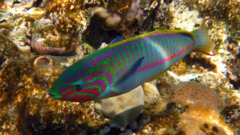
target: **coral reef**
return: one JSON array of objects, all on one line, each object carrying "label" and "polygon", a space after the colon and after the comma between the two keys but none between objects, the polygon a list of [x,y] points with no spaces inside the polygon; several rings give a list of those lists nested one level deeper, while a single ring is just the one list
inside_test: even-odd
[{"label": "coral reef", "polygon": [[[234,58],[230,60],[232,61],[228,63],[231,64],[232,69],[229,69],[231,70],[227,72],[227,77],[228,77],[231,84],[233,84],[233,86],[237,89],[239,89],[240,87],[240,63],[239,64],[240,58],[240,47],[234,47],[236,48],[232,48],[235,53],[236,51],[235,56],[236,59],[234,59]],[[232,43],[231,41],[230,43]]]},{"label": "coral reef", "polygon": [[74,1],[74,2],[53,1],[53,3],[48,5],[48,10],[47,15],[46,13],[47,18],[41,19],[34,22],[32,32],[31,46],[34,51],[41,54],[54,54],[61,55],[74,51],[74,47],[75,45],[80,43],[81,35],[81,33],[85,30],[86,22],[87,24],[86,16],[82,15],[89,11],[83,11],[81,6],[82,6],[81,2]]},{"label": "coral reef", "polygon": [[1,46],[0,53],[0,63],[3,63],[5,59],[12,59],[19,58],[21,54],[20,53],[18,50],[18,49],[12,41],[8,38],[2,34],[0,34],[0,46],[1,44],[0,48]]},{"label": "coral reef", "polygon": [[0,118],[1,130],[0,128],[1,133],[8,134],[30,134],[34,133],[41,134],[53,134],[70,133],[68,134],[76,133],[91,134],[100,132],[100,127],[109,122],[108,120],[100,117],[94,110],[94,106],[93,102],[81,103],[76,103],[62,102],[55,100],[49,98],[48,91],[49,88],[53,82],[59,75],[63,71],[61,66],[55,66],[63,64],[63,59],[62,57],[60,63],[58,58],[46,56],[41,56],[36,58],[36,56],[28,57],[28,60],[13,60],[3,65],[0,74],[1,82],[0,86],[1,88],[0,94],[2,95],[0,102],[1,113]]},{"label": "coral reef", "polygon": [[[237,27],[238,27],[237,24],[239,24],[240,20],[239,19],[239,11],[240,9],[238,8],[240,5],[239,1],[235,0],[231,1],[223,0],[218,0],[217,2],[212,0],[206,1],[202,1],[194,0],[196,1],[191,1],[185,0],[186,4],[189,5],[190,8],[194,8],[198,10],[203,13],[205,13],[207,12],[209,17],[220,20],[224,20],[228,23],[230,23],[228,28],[232,29],[234,31],[238,29]],[[237,29],[235,29],[236,27]]]},{"label": "coral reef", "polygon": [[[197,108],[194,108],[198,110],[199,111],[188,110],[190,111],[185,112],[181,115],[180,116],[179,125],[178,123],[179,129],[178,133],[180,134],[181,133],[188,135],[201,134],[207,134],[226,135],[232,135],[233,133],[232,129],[229,128],[227,124],[224,123],[224,122],[220,117],[219,113],[213,112],[203,113],[209,108],[204,108],[204,110],[201,110]],[[198,107],[202,108],[204,107],[200,106]],[[198,114],[200,115],[197,115]]]},{"label": "coral reef", "polygon": [[[225,134],[229,134],[229,135],[233,134],[233,131],[228,124],[226,124],[221,114],[222,109],[224,106],[223,101],[219,94],[214,90],[202,84],[194,82],[185,82],[179,84],[173,91],[170,97],[168,107],[164,110],[151,118],[152,119],[141,131],[141,133],[146,134],[152,133],[165,134],[185,134],[189,135],[198,134],[218,134],[220,135]],[[229,115],[229,112],[223,114]],[[176,129],[171,128],[176,126]],[[171,123],[169,120],[167,119],[171,119]]]},{"label": "coral reef", "polygon": [[[110,30],[123,31],[121,32],[126,31],[127,27],[128,29],[134,21],[137,11],[138,6],[137,1],[138,0],[132,0],[132,2],[130,1],[126,1],[127,4],[124,5],[125,10],[126,10],[124,14],[123,10],[120,8],[122,7],[118,8],[117,7],[118,11],[116,11],[116,8],[114,10],[114,5],[119,7],[119,4],[117,3],[111,2],[108,4],[112,4],[109,8],[110,13],[107,12],[106,9],[102,8],[103,7],[98,7],[95,9],[94,10],[94,14],[98,16],[102,19],[104,20],[103,27],[104,30]],[[121,4],[120,4],[120,6],[123,5]],[[123,2],[119,2],[121,3]]]},{"label": "coral reef", "polygon": [[240,114],[240,108],[239,104],[234,104],[236,105],[231,105],[224,108],[224,110],[220,113],[225,116],[226,119],[225,122],[231,124],[231,127],[237,127],[235,132],[239,131],[240,123],[240,116],[239,118]]},{"label": "coral reef", "polygon": [[[154,30],[153,27],[153,20],[156,20],[155,13],[154,11],[156,10],[160,12],[160,10],[159,6],[161,5],[161,1],[155,1],[157,0],[149,1],[143,1],[131,0],[133,1],[110,2],[108,3],[110,4],[105,7],[97,7],[93,9],[93,14],[90,21],[90,24],[87,29],[84,33],[84,40],[85,40],[90,44],[96,48],[98,48],[102,42],[106,42],[108,43],[115,38],[120,35],[126,38],[133,36],[136,34],[144,33],[146,31],[150,31]],[[119,8],[113,10],[112,7],[116,7],[117,5]],[[122,5],[123,3],[127,4],[123,6]],[[95,40],[95,37],[97,39],[99,40]]]},{"label": "coral reef", "polygon": [[[84,16],[90,11],[86,10],[83,10],[86,2],[80,1],[53,1],[49,2],[43,1],[38,1],[34,5],[35,1],[21,1],[18,5],[4,4],[2,6],[3,13],[0,14],[3,16],[1,23],[1,31],[10,38],[14,39],[13,41],[19,48],[28,47],[31,45],[31,50],[41,54],[60,55],[67,54],[75,49],[75,45],[80,44],[82,33],[86,28],[88,16]],[[12,8],[15,10],[9,10],[11,13],[5,12]],[[9,29],[3,29],[7,27]],[[25,9],[27,11],[25,14]],[[5,19],[4,17],[9,17]],[[11,14],[11,18],[9,14]],[[27,50],[30,51],[30,49]]]},{"label": "coral reef", "polygon": [[[176,64],[155,81],[143,85],[145,96],[145,103],[142,114],[138,117],[139,112],[131,117],[137,118],[126,127],[125,133],[142,134],[174,134],[186,132],[194,134],[198,133],[229,134],[239,134],[240,130],[240,90],[239,49],[240,45],[239,30],[239,0],[215,0],[179,0],[175,1],[167,0],[160,1],[156,0],[130,0],[122,1],[110,0],[78,0],[1,0],[0,5],[0,109],[0,134],[96,134],[107,133],[103,130],[110,130],[111,121],[95,112],[95,102],[78,103],[57,101],[49,98],[48,91],[51,85],[68,66],[91,53],[102,44],[102,47],[118,36],[126,38],[139,34],[161,29],[180,29],[191,30],[199,26],[204,17],[212,18],[206,24],[208,28],[208,33],[216,45],[213,56],[208,56],[197,53],[191,53]],[[196,84],[197,92],[189,88],[174,90],[178,84],[187,81],[195,81],[205,85]],[[114,108],[106,106],[106,112]],[[68,55],[68,57],[62,56],[51,56],[54,55]],[[187,90],[189,92],[180,92]]]},{"label": "coral reef", "polygon": [[170,25],[170,27],[171,29],[176,28],[178,28],[182,30],[186,30],[191,31],[195,28],[196,28],[196,24],[201,24],[202,20],[201,18],[198,18],[199,14],[199,12],[195,10],[191,11],[186,7],[185,9],[180,8],[182,7],[177,7],[177,3],[176,5],[174,5],[175,3],[173,4],[174,6],[171,6],[169,10],[172,11],[173,15],[172,13],[173,20],[172,21],[172,25]]}]

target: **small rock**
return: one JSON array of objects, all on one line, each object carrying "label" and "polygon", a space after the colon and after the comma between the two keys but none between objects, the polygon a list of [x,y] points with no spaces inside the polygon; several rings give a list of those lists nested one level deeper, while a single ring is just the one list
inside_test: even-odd
[{"label": "small rock", "polygon": [[112,28],[114,28],[118,26],[121,20],[121,17],[119,15],[115,14],[111,15],[113,16],[108,17],[105,21],[106,26]]},{"label": "small rock", "polygon": [[143,90],[141,86],[140,86],[136,88],[127,93],[114,97],[109,98],[96,101],[95,106],[96,111],[101,114],[111,119],[111,122],[113,126],[120,127],[124,127],[128,125],[131,122],[141,113],[144,106],[144,95]]},{"label": "small rock", "polygon": [[149,108],[150,107],[158,101],[160,95],[158,89],[152,84],[147,82],[142,85],[144,92],[145,95],[144,100],[145,104],[144,106],[145,108]]},{"label": "small rock", "polygon": [[149,131],[146,129],[144,129],[143,132],[145,134],[149,134]]}]

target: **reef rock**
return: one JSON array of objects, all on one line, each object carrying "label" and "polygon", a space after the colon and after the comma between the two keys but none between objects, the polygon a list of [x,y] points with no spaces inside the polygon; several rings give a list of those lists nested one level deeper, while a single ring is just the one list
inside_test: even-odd
[{"label": "reef rock", "polygon": [[126,126],[131,122],[141,113],[144,106],[144,94],[143,90],[141,86],[140,86],[136,88],[127,93],[114,97],[109,98],[96,101],[95,106],[96,111],[98,112],[106,117],[110,118],[111,120],[112,125],[118,127],[124,127]]},{"label": "reef rock", "polygon": [[2,59],[12,59],[19,58],[20,56],[20,51],[19,53],[18,49],[12,41],[8,38],[2,34],[0,32],[0,58],[2,62]]}]

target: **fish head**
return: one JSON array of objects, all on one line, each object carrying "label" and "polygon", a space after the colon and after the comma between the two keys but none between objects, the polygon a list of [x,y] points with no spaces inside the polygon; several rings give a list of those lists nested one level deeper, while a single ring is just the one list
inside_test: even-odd
[{"label": "fish head", "polygon": [[67,68],[52,86],[52,87],[49,92],[50,97],[54,98],[55,99],[66,101],[71,101],[80,102],[93,100],[95,99],[106,89],[107,85],[106,81],[107,81],[103,71],[97,66],[93,66],[97,64],[87,63],[84,64],[80,61]]}]

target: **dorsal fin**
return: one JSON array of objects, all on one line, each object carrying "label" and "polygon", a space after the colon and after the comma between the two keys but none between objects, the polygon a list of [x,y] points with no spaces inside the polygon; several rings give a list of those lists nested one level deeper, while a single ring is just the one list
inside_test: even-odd
[{"label": "dorsal fin", "polygon": [[115,38],[109,43],[109,45],[119,42],[123,40],[123,37],[121,36],[119,36]]},{"label": "dorsal fin", "polygon": [[158,34],[181,34],[188,35],[192,37],[198,37],[196,38],[200,37],[196,34],[192,32],[184,30],[156,30],[158,31],[154,31],[151,33]]},{"label": "dorsal fin", "polygon": [[161,34],[184,34],[189,36],[198,38],[199,36],[196,34],[195,33],[183,30],[158,30],[154,31],[146,33],[132,37],[128,38],[124,40],[123,39],[119,40],[120,39],[116,40],[119,42],[113,42],[115,39],[111,42],[111,45],[109,45],[110,48],[113,47],[120,45],[123,43],[129,42],[133,40],[135,40],[139,38],[143,38],[150,35]]}]

